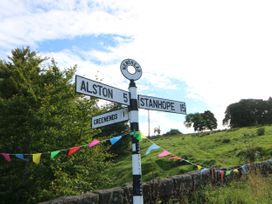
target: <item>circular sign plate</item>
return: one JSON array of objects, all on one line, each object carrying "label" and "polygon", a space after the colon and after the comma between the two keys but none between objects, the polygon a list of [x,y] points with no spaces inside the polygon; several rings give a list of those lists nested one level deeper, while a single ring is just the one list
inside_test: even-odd
[{"label": "circular sign plate", "polygon": [[[142,70],[141,67],[135,60],[131,59],[126,59],[122,61],[120,67],[121,73],[122,71],[123,76],[130,80],[135,80],[135,81],[141,78],[142,74]],[[129,66],[133,67],[135,70],[135,72],[133,73],[129,72],[128,68]]]}]

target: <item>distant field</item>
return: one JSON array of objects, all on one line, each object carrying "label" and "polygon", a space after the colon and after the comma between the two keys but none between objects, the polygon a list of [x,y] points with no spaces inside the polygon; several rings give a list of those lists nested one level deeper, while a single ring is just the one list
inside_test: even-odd
[{"label": "distant field", "polygon": [[[255,127],[234,129],[211,133],[207,132],[206,133],[190,134],[168,136],[151,139],[151,141],[162,147],[158,150],[154,150],[147,156],[144,155],[148,147],[152,144],[149,140],[145,139],[141,141],[142,171],[142,177],[144,182],[159,177],[165,177],[185,173],[196,169],[196,166],[184,162],[176,161],[169,161],[168,157],[158,158],[158,154],[162,152],[162,148],[165,149],[175,155],[186,159],[195,164],[197,164],[207,168],[214,166],[219,167],[228,167],[245,164],[250,157],[248,154],[254,151],[253,159],[259,161],[265,160],[271,158],[272,154],[272,126],[266,126],[262,127]],[[120,186],[132,182],[131,161],[131,154],[126,155],[122,155],[118,158],[114,167],[108,170],[108,172],[113,180],[113,183],[107,187]],[[257,132],[259,128],[264,128],[265,132],[264,135],[259,136]]]}]

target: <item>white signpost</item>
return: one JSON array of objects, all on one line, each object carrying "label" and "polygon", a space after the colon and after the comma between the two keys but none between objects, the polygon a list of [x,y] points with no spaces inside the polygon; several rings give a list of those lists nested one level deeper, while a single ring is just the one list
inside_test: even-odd
[{"label": "white signpost", "polygon": [[[138,107],[144,109],[169,112],[182,114],[186,114],[186,106],[184,102],[175,101],[148,96],[141,95],[137,95],[137,89],[135,81],[141,78],[142,74],[141,66],[133,59],[126,59],[121,62],[120,69],[124,77],[130,80],[129,88],[129,92],[95,81],[76,75],[76,92],[114,102],[129,106],[126,108],[96,116],[92,118],[92,128],[97,128],[109,125],[130,120],[130,126],[131,132],[135,132],[139,131],[138,118]],[[133,186],[133,204],[143,204],[143,194],[141,180],[141,167],[140,144],[136,138],[132,137],[132,164]],[[136,72],[131,73],[128,68],[133,67]]]},{"label": "white signpost", "polygon": [[171,100],[153,97],[150,96],[138,95],[138,107],[144,109],[150,110],[154,110],[168,112],[183,114],[186,114],[186,106],[184,102],[180,102]]},{"label": "white signpost", "polygon": [[121,122],[128,121],[129,117],[128,116],[128,110],[129,109],[126,108],[122,109],[110,112],[93,117],[92,118],[92,128],[97,128],[113,124]]},{"label": "white signpost", "polygon": [[123,104],[125,105],[129,105],[129,92],[113,87],[107,85],[99,82],[88,79],[78,75],[76,75],[76,92],[91,96],[92,96],[110,101]]}]

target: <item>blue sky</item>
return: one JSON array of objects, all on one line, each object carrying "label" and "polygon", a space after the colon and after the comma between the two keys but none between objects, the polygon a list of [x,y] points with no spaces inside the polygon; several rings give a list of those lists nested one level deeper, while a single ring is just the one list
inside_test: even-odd
[{"label": "blue sky", "polygon": [[[120,73],[120,64],[123,59],[130,58],[135,59],[141,66],[143,70],[143,77],[137,81],[138,93],[157,97],[186,102],[188,113],[202,112],[206,110],[212,111],[218,120],[219,128],[223,128],[222,121],[226,107],[230,104],[246,98],[268,99],[271,95],[272,79],[271,81],[272,55],[272,5],[271,1],[235,0],[226,1],[210,0],[205,1],[153,0],[148,1],[140,0],[80,0],[60,1],[52,0],[2,0],[0,4],[0,56],[3,60],[15,47],[29,46],[44,56],[53,57],[62,68],[78,65],[77,73],[93,80],[97,76],[105,83],[126,90],[129,82]],[[192,132],[184,126],[184,115],[151,111],[151,131],[155,127],[160,126],[163,134],[173,128],[178,129],[182,132]],[[147,131],[147,111],[140,110],[140,128],[146,135]]]},{"label": "blue sky", "polygon": [[121,36],[108,34],[102,34],[98,35],[94,35],[76,36],[72,38],[57,39],[47,40],[42,41],[37,44],[38,45],[37,49],[42,52],[59,52],[66,49],[70,50],[74,50],[93,51],[91,50],[107,51],[107,47],[114,47],[118,46],[119,42],[114,38],[122,38],[125,40],[129,41],[130,38],[125,36]]}]

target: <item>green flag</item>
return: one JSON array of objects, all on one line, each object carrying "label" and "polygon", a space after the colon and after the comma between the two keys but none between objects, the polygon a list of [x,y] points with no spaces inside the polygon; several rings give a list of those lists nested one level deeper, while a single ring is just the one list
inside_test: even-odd
[{"label": "green flag", "polygon": [[135,131],[131,134],[133,134],[134,138],[138,140],[139,141],[143,140],[142,139],[142,135],[139,131]]},{"label": "green flag", "polygon": [[229,170],[227,170],[225,174],[227,176],[231,174],[231,171]]},{"label": "green flag", "polygon": [[52,159],[57,156],[60,152],[60,150],[56,150],[56,151],[51,152],[50,156],[51,158]]}]

